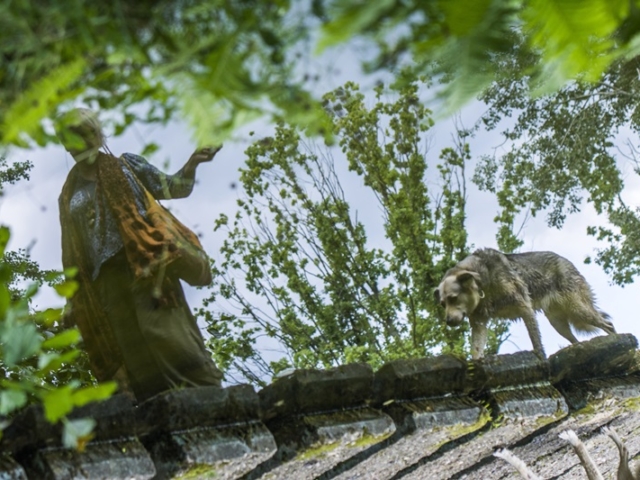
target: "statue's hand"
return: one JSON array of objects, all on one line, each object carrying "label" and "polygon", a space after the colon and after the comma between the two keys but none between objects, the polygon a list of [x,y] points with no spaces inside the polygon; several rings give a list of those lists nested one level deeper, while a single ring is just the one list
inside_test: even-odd
[{"label": "statue's hand", "polygon": [[218,152],[222,147],[221,145],[214,147],[205,147],[197,149],[190,157],[190,161],[196,164],[198,164],[211,161]]}]

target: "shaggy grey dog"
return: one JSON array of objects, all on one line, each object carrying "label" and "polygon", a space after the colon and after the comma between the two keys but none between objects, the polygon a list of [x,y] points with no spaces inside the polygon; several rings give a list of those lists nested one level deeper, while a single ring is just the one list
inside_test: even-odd
[{"label": "shaggy grey dog", "polygon": [[460,262],[448,271],[434,293],[437,301],[445,308],[447,325],[458,326],[468,317],[471,327],[471,350],[473,359],[483,357],[487,338],[487,323],[489,319],[523,319],[536,352],[545,357],[535,312],[542,310],[552,325],[561,335],[572,343],[578,342],[571,327],[578,332],[593,332],[599,328],[611,335],[615,330],[607,314],[597,309],[593,292],[585,279],[570,261],[552,252],[532,252],[517,254],[505,254],[493,249],[480,249]]}]

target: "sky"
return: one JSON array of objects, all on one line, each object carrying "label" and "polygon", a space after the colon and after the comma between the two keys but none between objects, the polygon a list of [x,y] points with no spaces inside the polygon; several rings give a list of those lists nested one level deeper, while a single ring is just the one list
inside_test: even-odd
[{"label": "sky", "polygon": [[[45,148],[9,151],[9,162],[29,160],[34,164],[30,181],[7,187],[4,196],[0,198],[0,224],[9,226],[12,234],[8,249],[29,248],[32,258],[44,269],[61,269],[61,254],[58,197],[67,174],[73,165],[72,157],[59,145],[50,145]],[[587,226],[602,223],[591,207],[586,204],[580,213],[569,216],[562,230],[549,229],[544,222],[544,215],[528,221],[522,235],[524,244],[520,252],[550,250],[563,256],[575,264],[593,288],[600,308],[609,313],[618,332],[640,335],[640,324],[634,317],[640,306],[640,299],[633,284],[624,288],[611,285],[609,279],[599,266],[583,264],[584,258],[594,254],[599,245],[594,238],[586,235]],[[268,123],[258,122],[238,132],[223,148],[211,163],[200,165],[197,174],[197,182],[191,197],[164,202],[181,221],[200,235],[205,250],[216,260],[221,259],[219,252],[224,237],[221,232],[213,232],[214,221],[222,213],[232,216],[236,208],[236,201],[241,195],[238,170],[244,163],[244,151],[250,141],[268,134],[272,128]],[[186,124],[176,121],[166,127],[135,125],[121,137],[108,139],[107,145],[116,155],[126,152],[139,153],[147,142],[156,142],[161,149],[148,159],[161,169],[168,160],[170,174],[177,171],[196,148]],[[494,197],[470,186],[468,220],[469,241],[477,248],[496,247],[494,217],[498,211]],[[356,80],[367,90],[373,86],[376,79],[364,76],[357,70],[359,51],[346,49],[330,51],[332,70],[327,69],[313,87],[319,94],[337,87],[347,80]],[[352,192],[358,218],[369,222],[373,234],[370,241],[384,243],[380,226],[375,224],[378,214],[375,203],[358,193],[362,191],[361,181],[349,176],[342,185]],[[431,150],[436,157],[441,148],[450,145],[455,120],[451,118],[439,122],[430,133]],[[523,322],[515,322],[511,328],[509,340],[502,345],[500,354],[532,349]],[[483,133],[471,141],[471,152],[475,158],[494,152],[504,142],[497,132]],[[538,316],[543,342],[548,355],[568,344],[539,312]],[[626,199],[633,205],[640,203],[640,180],[626,167]],[[486,107],[477,102],[466,107],[457,119],[468,128],[477,120]],[[36,307],[60,306],[63,301],[49,290],[44,289],[35,299]],[[198,307],[207,292],[184,286],[191,307]],[[317,72],[322,70],[323,60],[306,67]],[[249,137],[249,130],[255,131],[255,136]]]}]

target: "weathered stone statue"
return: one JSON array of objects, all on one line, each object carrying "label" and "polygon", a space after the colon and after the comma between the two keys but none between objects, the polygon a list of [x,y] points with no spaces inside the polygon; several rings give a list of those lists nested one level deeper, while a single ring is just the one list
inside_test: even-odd
[{"label": "weathered stone statue", "polygon": [[127,153],[117,158],[106,147],[101,125],[95,113],[86,109],[74,109],[56,119],[57,135],[76,163],[70,171],[59,198],[63,268],[76,267],[79,289],[65,309],[65,321],[77,325],[81,332],[94,374],[100,382],[116,378],[121,386],[128,385],[140,402],[166,389],[188,386],[220,385],[222,376],[205,348],[203,338],[186,302],[179,278],[193,285],[206,285],[212,281],[209,263],[196,235],[183,225],[156,201],[162,199],[187,197],[193,189],[196,167],[201,163],[211,161],[220,148],[202,148],[193,153],[184,166],[174,175],[164,174],[139,156]]}]

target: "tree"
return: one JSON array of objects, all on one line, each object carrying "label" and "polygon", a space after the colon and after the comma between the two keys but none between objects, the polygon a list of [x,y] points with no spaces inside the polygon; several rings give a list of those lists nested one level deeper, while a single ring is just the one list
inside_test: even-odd
[{"label": "tree", "polygon": [[623,169],[629,161],[634,172],[640,174],[633,144],[629,138],[621,137],[620,132],[638,133],[640,126],[640,108],[637,100],[640,89],[638,77],[639,58],[615,62],[597,83],[577,81],[553,93],[533,99],[528,96],[528,80],[518,74],[537,62],[536,55],[525,48],[517,48],[510,54],[499,57],[496,63],[503,75],[480,98],[490,106],[483,118],[486,129],[503,128],[507,153],[498,157],[486,157],[479,163],[474,179],[480,188],[496,193],[501,209],[496,219],[500,226],[498,241],[501,248],[510,251],[522,245],[514,231],[514,220],[519,214],[534,215],[545,212],[549,227],[562,228],[567,215],[580,211],[585,201],[592,204],[596,212],[608,220],[609,226],[592,226],[586,232],[609,244],[598,252],[595,258],[619,285],[630,283],[640,272],[640,247],[638,241],[639,211],[625,200]]},{"label": "tree", "polygon": [[[66,446],[82,449],[90,437],[95,422],[89,418],[70,420],[66,418],[73,408],[97,400],[107,398],[117,388],[114,382],[97,385],[81,381],[82,376],[77,374],[75,363],[82,352],[75,347],[81,339],[78,329],[64,329],[59,325],[62,309],[51,308],[44,311],[34,312],[29,307],[31,300],[40,287],[37,283],[32,283],[19,295],[10,287],[16,277],[16,264],[7,258],[15,260],[15,256],[5,255],[5,248],[10,236],[8,228],[0,227],[0,270],[0,415],[3,419],[0,423],[0,432],[10,424],[12,414],[29,403],[35,402],[43,405],[45,417],[52,423],[63,421],[63,441]],[[68,277],[73,273],[68,271],[66,276],[57,281],[54,288],[63,297],[70,297],[78,286]],[[54,280],[54,276],[48,275],[49,279]]]},{"label": "tree", "polygon": [[[324,368],[348,362],[363,361],[378,366],[391,359],[424,356],[440,351],[462,354],[467,348],[467,325],[457,330],[446,328],[432,292],[447,269],[469,253],[465,227],[466,167],[471,155],[465,139],[469,132],[461,131],[455,145],[442,151],[438,161],[427,162],[425,134],[432,124],[431,113],[420,103],[416,85],[407,86],[393,101],[383,102],[384,87],[376,88],[376,103],[371,108],[355,84],[350,83],[324,96],[324,105],[333,120],[333,133],[343,154],[335,158],[333,150],[308,140],[293,126],[280,124],[272,137],[260,139],[247,149],[247,166],[240,171],[245,195],[238,203],[240,208],[234,218],[221,215],[216,227],[227,231],[221,264],[214,265],[215,289],[200,313],[209,325],[210,343],[218,364],[226,370],[232,367],[250,381],[261,383],[266,377],[288,367]],[[340,168],[348,168],[378,206],[387,244],[380,246],[371,245],[365,225],[353,210]],[[286,354],[282,359],[269,363],[257,342],[262,337],[274,338]],[[221,314],[206,307],[225,298],[235,307]],[[507,333],[500,323],[489,347],[495,352]]]},{"label": "tree", "polygon": [[[115,390],[115,383],[97,384],[87,368],[86,354],[77,347],[81,340],[78,329],[65,329],[61,324],[62,308],[52,308],[42,311],[34,311],[30,301],[44,284],[49,284],[62,298],[72,296],[77,286],[71,278],[73,271],[64,275],[58,272],[41,270],[37,263],[32,260],[27,250],[5,251],[11,233],[7,227],[0,227],[0,432],[10,424],[12,416],[27,404],[36,403],[43,405],[46,418],[52,422],[63,421],[63,441],[66,446],[82,449],[89,439],[95,422],[89,418],[70,420],[66,418],[73,408],[89,402],[106,398]],[[3,157],[0,161],[0,186],[27,179],[31,165],[27,162],[8,165]]]},{"label": "tree", "polygon": [[[265,114],[275,121],[288,119],[268,145],[258,144],[248,151],[254,165],[245,171],[246,188],[255,192],[232,230],[226,268],[247,268],[250,283],[267,277],[275,300],[291,307],[282,311],[277,303],[273,321],[244,328],[251,309],[231,319],[239,325],[229,341],[218,343],[221,363],[238,358],[255,358],[255,334],[275,335],[268,325],[292,325],[288,340],[303,352],[290,361],[297,365],[328,364],[346,358],[379,362],[394,355],[426,353],[440,343],[453,352],[463,348],[459,341],[438,330],[428,290],[443,269],[468,249],[463,235],[465,166],[469,155],[463,138],[456,148],[443,152],[438,173],[442,189],[435,197],[418,180],[427,174],[412,148],[374,142],[373,132],[352,129],[358,117],[396,135],[394,115],[402,132],[412,115],[427,115],[416,104],[401,110],[408,118],[381,106],[375,115],[391,117],[380,125],[364,108],[353,110],[357,96],[347,90],[345,99],[329,97],[329,113],[314,99],[295,70],[297,55],[306,56],[318,20],[322,25],[320,49],[360,36],[376,43],[378,58],[366,66],[371,70],[404,68],[396,83],[401,87],[425,73],[443,82],[449,109],[461,104],[495,81],[501,85],[503,61],[524,41],[526,62],[516,61],[509,71],[518,90],[506,109],[525,109],[531,91],[544,93],[568,85],[557,98],[574,88],[592,89],[598,97],[597,84],[566,83],[574,77],[597,83],[607,68],[621,68],[636,51],[639,13],[636,1],[585,0],[401,2],[314,1],[302,6],[293,2],[167,0],[131,3],[75,1],[74,7],[36,0],[16,0],[0,6],[0,146],[43,144],[54,140],[46,120],[77,101],[112,111],[117,135],[134,121],[166,122],[180,113],[192,122],[198,142],[216,142],[245,122]],[[499,243],[506,250],[517,249],[518,241],[512,230],[513,218],[526,207],[533,213],[551,208],[551,225],[561,225],[566,213],[578,208],[581,191],[614,222],[614,228],[590,232],[621,246],[623,255],[604,250],[597,260],[612,271],[621,271],[619,281],[629,281],[635,273],[637,214],[619,199],[620,181],[607,153],[611,146],[604,139],[583,152],[596,158],[585,166],[567,148],[557,150],[569,173],[556,169],[550,156],[532,151],[483,162],[474,179],[484,188],[496,192],[501,206]],[[364,228],[353,218],[331,169],[310,152],[303,153],[302,133],[337,135],[351,168],[377,197],[385,216],[383,220],[391,251],[368,247]],[[302,343],[310,318],[322,318],[335,359],[322,357],[318,341]],[[252,171],[259,171],[283,186],[286,197],[276,201]],[[508,134],[512,138],[546,125],[541,115]],[[274,210],[269,225],[257,223],[259,198]],[[257,243],[243,234],[242,222],[251,222],[264,236]],[[220,295],[240,299],[230,278],[219,282]],[[485,98],[495,103],[487,124],[505,116],[491,89]],[[581,98],[570,96],[558,104],[567,115],[574,113]],[[567,145],[562,137],[551,133],[535,146],[540,152],[550,148],[545,142]],[[302,213],[314,220],[307,230],[294,233]],[[322,194],[306,194],[301,171]],[[280,293],[281,281],[296,286],[292,299]],[[347,301],[339,301],[348,287],[360,292]],[[350,345],[339,334],[345,327],[354,334]],[[302,298],[308,301],[301,316],[293,304]],[[549,96],[530,102],[542,111]],[[219,336],[225,327],[212,319],[212,330]],[[283,152],[292,154],[300,163],[288,165]],[[556,133],[568,127],[556,116]],[[364,304],[365,293],[376,299],[374,306]],[[319,255],[316,264],[299,249]],[[365,306],[348,310],[349,300]],[[589,103],[581,112],[599,111]],[[372,319],[363,307],[376,312]],[[246,256],[235,256],[244,247]],[[405,137],[406,146],[416,141]]]},{"label": "tree", "polygon": [[[81,0],[71,5],[33,0],[18,0],[0,5],[0,146],[33,146],[55,141],[49,120],[66,107],[79,102],[113,112],[116,136],[134,121],[165,123],[181,111],[194,124],[197,142],[215,143],[239,125],[265,113],[277,118],[283,115],[319,134],[326,119],[322,110],[313,106],[312,98],[291,75],[293,56],[285,56],[284,45],[305,35],[298,23],[291,27],[282,20],[289,9],[289,2],[234,1],[230,2],[169,0],[157,2],[107,2],[103,4]],[[41,272],[25,251],[3,252],[9,232],[3,228],[0,291],[0,366],[4,379],[0,384],[0,415],[10,415],[30,401],[42,403],[49,421],[61,420],[75,406],[110,395],[115,384],[93,385],[91,376],[77,368],[81,352],[75,348],[80,339],[77,329],[63,330],[60,325],[61,308],[32,313],[28,306],[38,287],[35,283],[24,290],[24,280],[50,281],[64,297],[73,294],[73,281]],[[89,436],[91,422],[67,422],[67,437],[75,440]],[[20,177],[20,165],[0,170],[0,182]],[[151,153],[156,147],[149,144],[144,153]]]},{"label": "tree", "polygon": [[375,44],[377,57],[366,65],[368,70],[393,69],[404,66],[411,72],[409,79],[421,74],[441,76],[445,85],[440,93],[452,112],[482,92],[500,73],[494,57],[511,51],[523,37],[528,49],[538,53],[537,62],[518,74],[530,77],[533,92],[552,92],[579,77],[590,82],[597,81],[613,62],[637,55],[640,29],[640,9],[636,0],[541,0],[532,1],[512,0],[385,1],[374,2],[349,0],[330,2],[314,1],[315,11],[323,21],[320,49],[360,36]]},{"label": "tree", "polygon": [[34,140],[39,146],[55,140],[44,121],[72,103],[80,102],[115,112],[116,134],[135,121],[166,122],[179,112],[190,121],[199,142],[217,143],[238,126],[265,113],[276,118],[284,116],[319,133],[325,120],[321,109],[314,107],[313,99],[302,87],[303,80],[292,75],[294,53],[286,50],[306,37],[306,31],[287,0],[265,2],[257,0],[216,1],[172,0],[129,2],[97,2],[78,0],[71,7],[65,3],[34,0],[19,0],[5,3],[0,7],[0,117],[0,145],[28,145]]},{"label": "tree", "polygon": [[579,75],[595,82],[613,61],[637,54],[640,13],[636,0],[515,0],[381,1],[377,2],[312,0],[307,2],[244,0],[172,0],[98,3],[87,0],[76,0],[73,5],[37,0],[17,0],[3,3],[0,12],[0,145],[44,144],[54,140],[44,121],[70,104],[80,102],[114,112],[117,134],[134,121],[165,122],[179,114],[191,123],[198,143],[216,143],[242,124],[264,114],[276,121],[283,118],[316,134],[327,134],[329,121],[308,88],[305,76],[295,68],[300,59],[308,60],[311,51],[345,43],[358,36],[376,49],[376,59],[364,65],[368,71],[403,68],[411,81],[426,73],[439,76],[447,84],[442,93],[451,111],[481,92],[499,73],[491,61],[495,55],[511,51],[518,30],[531,50],[541,52],[540,61],[532,67],[535,90],[553,91]]}]

